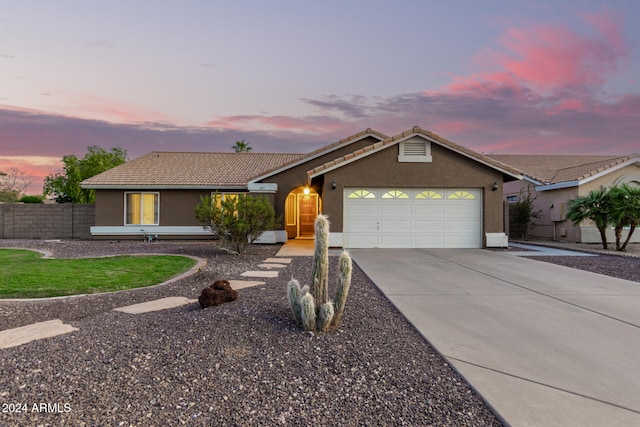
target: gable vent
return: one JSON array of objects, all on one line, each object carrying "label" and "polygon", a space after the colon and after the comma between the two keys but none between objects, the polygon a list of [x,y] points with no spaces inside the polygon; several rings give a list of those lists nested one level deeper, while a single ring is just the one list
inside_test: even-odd
[{"label": "gable vent", "polygon": [[398,162],[432,162],[431,153],[431,142],[424,139],[416,137],[399,143],[399,151]]},{"label": "gable vent", "polygon": [[404,144],[404,156],[427,156],[427,151],[426,142],[422,141],[405,141]]}]

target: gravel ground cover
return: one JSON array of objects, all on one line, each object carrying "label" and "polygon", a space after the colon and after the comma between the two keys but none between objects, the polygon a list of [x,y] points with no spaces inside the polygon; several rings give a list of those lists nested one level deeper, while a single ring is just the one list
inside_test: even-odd
[{"label": "gravel ground cover", "polygon": [[[602,250],[600,244],[587,244],[544,242],[537,242],[539,245],[562,248],[576,251],[580,251],[598,254],[598,256],[592,257],[582,257],[564,256],[542,257],[529,256],[528,258],[592,272],[631,281],[640,282],[640,244],[636,243],[629,245],[626,252],[616,252],[614,249]],[[615,244],[610,243],[614,248]],[[521,242],[524,243],[533,243],[531,242]]]},{"label": "gravel ground cover", "polygon": [[[197,298],[201,290],[218,278],[241,279],[240,273],[254,269],[266,258],[274,256],[280,246],[254,246],[243,256],[226,255],[207,242],[58,242],[1,240],[0,246],[49,250],[56,257],[97,256],[134,253],[164,253],[187,254],[205,258],[209,264],[194,275],[166,285],[108,294],[33,301],[0,301],[0,330],[57,318],[80,329],[76,332],[0,351],[0,425],[17,426],[48,425],[158,425],[327,425],[354,426],[358,425],[465,426],[501,425],[483,402],[380,293],[356,265],[342,327],[329,333],[308,334],[294,324],[285,296],[285,284],[291,276],[308,282],[312,261],[311,257],[294,257],[291,265],[281,270],[279,279],[264,279],[265,285],[241,290],[237,301],[203,310],[196,304],[138,315],[115,312],[113,308],[170,296]],[[332,258],[332,277],[338,259]]]}]

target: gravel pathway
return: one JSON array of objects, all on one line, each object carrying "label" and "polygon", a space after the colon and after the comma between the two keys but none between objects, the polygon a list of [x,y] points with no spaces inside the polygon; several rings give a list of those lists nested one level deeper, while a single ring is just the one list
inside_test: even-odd
[{"label": "gravel pathway", "polygon": [[[501,425],[485,404],[409,324],[356,266],[342,327],[330,333],[307,334],[294,324],[285,296],[286,281],[292,276],[307,282],[311,269],[311,257],[295,257],[290,265],[280,271],[280,278],[265,278],[266,285],[242,289],[238,301],[202,310],[197,304],[137,315],[115,312],[113,308],[170,296],[197,298],[203,288],[219,278],[242,279],[241,272],[254,269],[265,259],[274,256],[280,246],[255,246],[242,256],[225,255],[207,242],[59,242],[1,240],[0,246],[32,248],[51,251],[57,257],[96,256],[129,253],[168,253],[193,255],[208,259],[208,265],[194,275],[171,284],[110,294],[21,302],[0,301],[0,330],[57,318],[80,329],[75,332],[0,351],[0,425],[18,426],[45,425],[204,425],[302,425],[399,425],[422,426],[431,425],[468,426]],[[15,404],[26,411],[17,413]],[[332,275],[336,260],[332,258]]]}]

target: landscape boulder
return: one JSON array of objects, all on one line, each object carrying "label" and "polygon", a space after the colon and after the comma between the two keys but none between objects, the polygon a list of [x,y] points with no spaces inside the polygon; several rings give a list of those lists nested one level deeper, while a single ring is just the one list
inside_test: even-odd
[{"label": "landscape boulder", "polygon": [[203,289],[201,295],[198,299],[202,308],[206,308],[212,306],[216,306],[224,303],[233,301],[238,298],[238,292],[232,289],[228,280],[217,280],[208,288]]}]

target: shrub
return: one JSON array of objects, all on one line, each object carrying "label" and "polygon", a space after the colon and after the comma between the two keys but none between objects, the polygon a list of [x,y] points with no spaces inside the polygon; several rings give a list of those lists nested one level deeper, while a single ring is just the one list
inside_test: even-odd
[{"label": "shrub", "polygon": [[274,208],[265,196],[256,197],[243,194],[233,197],[228,197],[221,199],[217,193],[212,197],[202,197],[200,202],[195,209],[196,216],[203,226],[218,236],[220,247],[232,253],[239,254],[243,252],[265,231],[273,229],[276,221]]},{"label": "shrub", "polygon": [[26,195],[19,199],[18,202],[27,203],[33,203],[37,204],[45,202],[44,201],[45,196],[31,195]]}]

